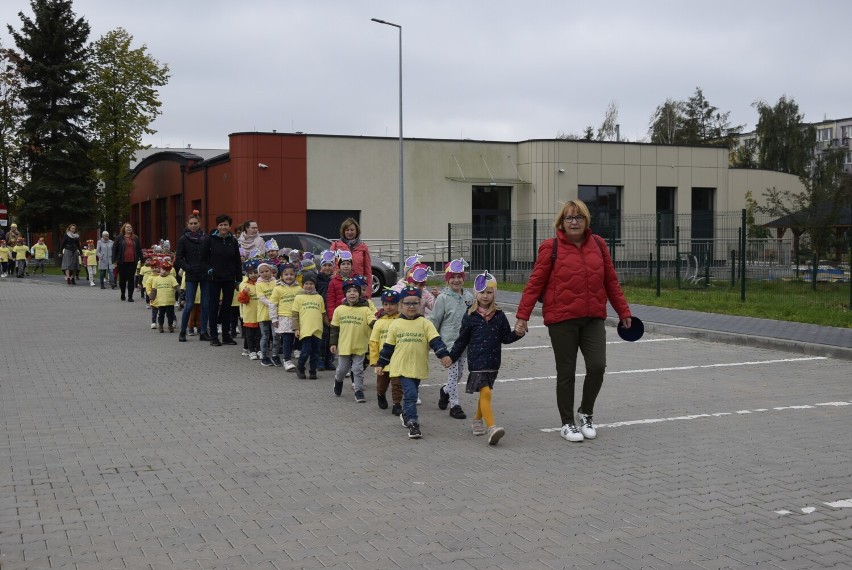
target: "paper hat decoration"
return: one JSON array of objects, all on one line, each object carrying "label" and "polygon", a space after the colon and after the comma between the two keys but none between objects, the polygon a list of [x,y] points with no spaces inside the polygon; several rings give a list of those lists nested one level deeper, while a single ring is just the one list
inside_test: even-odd
[{"label": "paper hat decoration", "polygon": [[279,247],[275,239],[273,238],[272,238],[265,242],[265,247],[267,251],[278,251]]},{"label": "paper hat decoration", "polygon": [[329,264],[333,265],[335,257],[335,252],[331,250],[323,250],[320,255],[320,265],[324,265]]},{"label": "paper hat decoration", "polygon": [[497,288],[497,283],[496,278],[492,275],[486,270],[486,271],[479,275],[474,279],[474,290],[478,293],[485,291],[489,287]]},{"label": "paper hat decoration", "polygon": [[411,268],[409,277],[408,278],[409,283],[425,283],[429,276],[434,276],[434,273],[430,267],[424,264],[418,264]]},{"label": "paper hat decoration", "polygon": [[249,259],[243,264],[243,268],[245,272],[256,271],[261,261],[257,259]]},{"label": "paper hat decoration", "polygon": [[469,266],[468,262],[462,258],[458,258],[451,261],[446,264],[444,270],[444,277],[447,282],[454,274],[460,274],[463,278],[465,274],[465,268]]},{"label": "paper hat decoration", "polygon": [[345,261],[347,261],[351,263],[353,259],[351,251],[345,250],[337,250],[336,255],[339,263]]},{"label": "paper hat decoration", "polygon": [[401,299],[406,297],[413,296],[420,298],[422,295],[421,290],[417,287],[412,286],[407,284],[400,292],[400,297]]},{"label": "paper hat decoration", "polygon": [[342,290],[345,294],[349,289],[357,288],[360,289],[360,287],[356,281],[352,278],[348,278],[343,281],[342,286]]},{"label": "paper hat decoration", "polygon": [[419,263],[423,256],[418,253],[416,253],[406,258],[404,262],[406,271]]},{"label": "paper hat decoration", "polygon": [[368,284],[365,276],[361,275],[353,275],[351,279],[355,282],[357,286],[363,288],[368,286]]}]

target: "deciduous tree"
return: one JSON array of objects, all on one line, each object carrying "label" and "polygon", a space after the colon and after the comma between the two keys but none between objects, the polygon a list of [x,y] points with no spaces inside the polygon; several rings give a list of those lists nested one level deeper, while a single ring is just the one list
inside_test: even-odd
[{"label": "deciduous tree", "polygon": [[0,43],[0,204],[5,204],[12,207],[17,193],[21,186],[23,165],[21,157],[20,131],[22,115],[22,109],[20,95],[21,79],[16,66],[17,56],[13,50],[5,48]]},{"label": "deciduous tree", "polygon": [[762,101],[758,101],[753,104],[759,115],[756,131],[758,142],[758,168],[783,172],[807,177],[814,154],[816,140],[814,128],[803,123],[804,115],[800,114],[798,106],[794,99],[782,96],[774,107]]},{"label": "deciduous tree", "polygon": [[168,65],[162,65],[147,52],[147,46],[132,48],[133,37],[124,29],[118,28],[107,33],[93,44],[88,69],[91,80],[87,89],[92,105],[91,109],[92,157],[102,189],[98,193],[99,216],[113,232],[121,220],[125,219],[129,209],[129,194],[132,188],[132,182],[129,164],[135,152],[145,147],[142,143],[142,136],[156,132],[149,126],[160,113],[161,104],[157,89],[168,83]]}]

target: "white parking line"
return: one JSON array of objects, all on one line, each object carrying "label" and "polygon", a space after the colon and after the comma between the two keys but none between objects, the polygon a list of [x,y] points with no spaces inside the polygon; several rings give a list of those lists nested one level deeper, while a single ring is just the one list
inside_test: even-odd
[{"label": "white parking line", "polygon": [[[778,411],[811,409],[815,409],[819,407],[825,407],[852,406],[852,401],[836,401],[834,402],[828,402],[818,403],[811,405],[797,405],[783,406],[771,408],[760,408],[752,410],[741,410],[733,412],[725,412],[707,413],[661,418],[654,418],[616,422],[605,424],[595,424],[599,428],[609,428],[658,423],[673,421],[690,420],[701,418],[720,417],[736,414],[744,414],[756,412]],[[543,428],[539,431],[546,432],[551,432],[560,431],[561,427]]]}]

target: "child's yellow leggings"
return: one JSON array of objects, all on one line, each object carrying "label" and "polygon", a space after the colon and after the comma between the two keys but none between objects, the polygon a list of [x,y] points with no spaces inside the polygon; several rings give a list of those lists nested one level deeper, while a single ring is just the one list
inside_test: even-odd
[{"label": "child's yellow leggings", "polygon": [[479,392],[479,397],[475,419],[483,419],[486,427],[490,427],[494,425],[494,419],[491,404],[491,388],[487,387],[482,387]]}]

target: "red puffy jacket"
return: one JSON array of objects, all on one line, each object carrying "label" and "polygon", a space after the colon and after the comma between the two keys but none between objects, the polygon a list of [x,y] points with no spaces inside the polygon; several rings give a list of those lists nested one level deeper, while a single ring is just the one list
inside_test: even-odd
[{"label": "red puffy jacket", "polygon": [[556,259],[551,270],[552,239],[547,239],[539,245],[537,259],[523,292],[516,315],[518,319],[528,320],[536,302],[544,291],[542,312],[545,326],[571,319],[585,317],[607,318],[606,304],[608,299],[621,320],[631,316],[629,306],[621,290],[611,257],[604,241],[587,229],[583,243],[578,247],[570,241],[562,230],[557,231],[558,246]]}]

